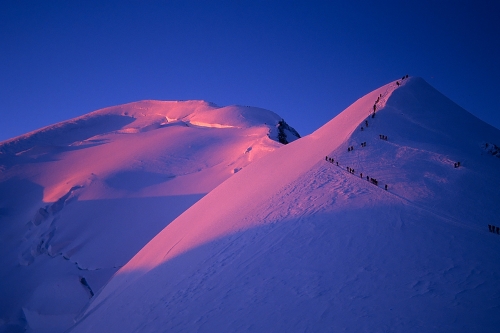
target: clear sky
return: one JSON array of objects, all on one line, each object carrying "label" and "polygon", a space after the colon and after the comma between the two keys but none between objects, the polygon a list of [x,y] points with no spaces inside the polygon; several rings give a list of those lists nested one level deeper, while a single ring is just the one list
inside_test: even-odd
[{"label": "clear sky", "polygon": [[0,1],[0,141],[105,107],[146,99],[171,100],[203,99],[222,106],[234,104],[262,107],[276,112],[303,135],[309,134],[366,93],[405,74],[422,77],[447,96],[481,119],[500,129],[500,114],[497,99],[500,95],[500,19],[500,1],[471,1],[234,1],[4,1]]}]

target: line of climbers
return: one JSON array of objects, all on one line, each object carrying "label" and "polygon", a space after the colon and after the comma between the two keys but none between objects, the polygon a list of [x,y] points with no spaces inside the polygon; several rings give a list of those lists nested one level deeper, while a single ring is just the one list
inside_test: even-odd
[{"label": "line of climbers", "polygon": [[[352,151],[354,150],[354,146],[350,146],[349,148],[348,146],[348,152]],[[362,142],[361,145],[361,147],[366,147],[366,142]]]},{"label": "line of climbers", "polygon": [[[366,176],[366,180],[370,182],[378,187],[378,181],[377,179]],[[336,163],[337,166],[339,166],[339,162],[334,160],[335,159],[328,156],[325,156],[325,160],[333,164]],[[347,165],[346,170],[347,172],[354,175],[355,173],[355,169],[351,168],[348,166]],[[388,190],[388,186],[386,183],[383,189]],[[360,173],[360,178],[364,179],[363,178],[363,173]]]},{"label": "line of climbers", "polygon": [[[382,94],[380,94],[377,98],[377,99],[374,104],[373,106],[373,110],[372,117],[373,118],[375,117],[376,109],[377,109],[377,105],[382,97]],[[368,127],[368,123],[369,122],[365,121],[366,127]]]},{"label": "line of climbers", "polygon": [[[374,118],[377,105],[377,104],[382,96],[382,94],[380,94],[377,98],[373,107],[373,111],[372,118]],[[385,135],[379,134],[379,139],[387,141],[388,139],[389,138]],[[454,168],[458,168],[461,166],[460,162],[455,162],[454,164]],[[401,78],[401,82],[402,81],[409,78],[408,73]],[[365,120],[365,127],[368,127],[368,120]],[[396,82],[398,86],[400,85],[399,81]],[[366,146],[366,142],[365,141],[365,145],[362,144],[362,147]],[[365,128],[361,127],[361,131],[365,130],[363,129]]]},{"label": "line of climbers", "polygon": [[[382,97],[381,93],[377,98],[373,107],[373,112],[371,116],[373,119],[376,113],[377,105]],[[367,181],[368,181],[377,186],[378,186],[378,181],[377,179],[366,176]],[[326,155],[325,160],[333,164],[334,162],[339,167],[339,162],[334,160],[334,159],[327,156]],[[494,232],[496,227],[496,232],[500,234],[500,228],[493,226],[489,225],[490,231]],[[351,174],[355,174],[355,169],[348,167],[345,169]],[[379,139],[387,141],[388,137],[385,135],[379,134]],[[460,162],[454,162],[454,168],[460,167]],[[354,150],[354,146],[348,146],[348,152],[349,152]],[[366,142],[362,142],[360,147],[366,147]],[[401,80],[408,79],[408,75],[404,75]],[[365,127],[369,126],[368,120],[365,120]],[[386,183],[383,189],[388,190],[388,186]],[[361,172],[359,177],[363,178],[363,174]],[[396,81],[398,87],[400,85],[399,81]],[[361,126],[361,131],[365,130]]]},{"label": "line of climbers", "polygon": [[367,180],[368,181],[369,181],[373,184],[378,186],[378,181],[374,178],[372,178],[368,176],[366,176]]},{"label": "line of climbers", "polygon": [[[401,80],[403,81],[405,78],[408,78],[408,75],[404,75],[406,76],[403,76]],[[400,86],[400,82],[398,81],[396,81],[397,86]]]},{"label": "line of climbers", "polygon": [[[380,101],[382,97],[382,94],[380,94],[375,102],[373,106],[373,113],[371,114],[371,118],[375,118],[376,111],[377,109],[377,105]],[[367,181],[368,181],[377,186],[378,186],[378,181],[377,179],[366,176]],[[325,160],[333,164],[334,162],[339,167],[339,162],[330,157],[326,156]],[[355,174],[355,170],[347,166],[346,169],[350,174]],[[379,138],[386,141],[388,140],[388,136],[380,134]],[[401,82],[402,81],[409,78],[408,73],[401,78]],[[349,152],[354,150],[354,146],[348,146],[348,152]],[[366,147],[367,142],[362,142],[360,147]],[[364,124],[366,128],[370,125],[366,119]],[[460,167],[460,162],[455,163],[455,168]],[[388,186],[386,183],[383,189],[388,190]],[[398,79],[396,83],[398,87],[400,84]],[[360,173],[360,178],[363,178],[363,173]],[[363,131],[365,127],[361,126],[361,131]]]},{"label": "line of climbers", "polygon": [[[377,98],[374,105],[373,106],[373,113],[371,115],[372,118],[375,118],[376,108],[377,110],[377,105],[382,97],[382,94],[380,94]],[[403,76],[401,80],[402,82],[404,79],[408,79],[408,74],[407,74]],[[396,83],[399,88],[400,84],[399,79]],[[367,123],[366,126],[368,127]],[[387,91],[386,92],[387,94]]]},{"label": "line of climbers", "polygon": [[[325,160],[333,164],[334,163],[335,163],[334,159],[330,157],[326,156]],[[336,164],[337,166],[339,165],[337,160]]]},{"label": "line of climbers", "polygon": [[[382,94],[380,94],[377,98],[377,99],[374,104],[373,107],[373,113],[371,114],[371,118],[375,118],[376,108],[377,110],[377,105],[382,97]],[[366,119],[365,122],[366,127],[368,127],[368,123]]]},{"label": "line of climbers", "polygon": [[[365,126],[368,127],[368,120],[365,120]],[[362,132],[364,129],[362,125],[361,130]]]},{"label": "line of climbers", "polygon": [[500,234],[500,227],[497,227],[493,225],[488,225],[488,226],[490,232]]}]

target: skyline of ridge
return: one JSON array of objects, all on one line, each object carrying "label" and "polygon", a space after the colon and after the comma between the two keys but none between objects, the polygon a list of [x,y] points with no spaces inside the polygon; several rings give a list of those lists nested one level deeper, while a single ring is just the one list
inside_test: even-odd
[{"label": "skyline of ridge", "polygon": [[274,151],[223,182],[170,223],[118,271],[81,314],[71,332],[105,332],[117,329],[124,332],[186,331],[306,331],[329,332],[333,330],[426,332],[434,330],[450,332],[496,332],[500,319],[495,315],[500,287],[496,282],[500,276],[498,236],[489,227],[499,214],[498,179],[490,177],[498,168],[499,160],[485,148],[484,142],[500,141],[500,131],[466,111],[420,78],[410,78],[399,84],[391,82],[363,96],[312,134]]},{"label": "skyline of ridge", "polygon": [[408,1],[387,1],[383,3],[364,1],[354,3],[314,1],[278,1],[241,3],[190,1],[156,2],[115,2],[17,1],[2,3],[0,14],[0,44],[4,51],[0,55],[0,114],[0,141],[102,108],[146,99],[165,100],[182,100],[201,99],[221,105],[249,105],[272,110],[291,123],[299,124],[297,130],[304,135],[312,132],[360,97],[379,86],[406,74],[423,77],[440,91],[473,114],[499,129],[500,123],[496,97],[500,91],[498,59],[500,55],[499,26],[495,15],[500,9],[497,2]]}]

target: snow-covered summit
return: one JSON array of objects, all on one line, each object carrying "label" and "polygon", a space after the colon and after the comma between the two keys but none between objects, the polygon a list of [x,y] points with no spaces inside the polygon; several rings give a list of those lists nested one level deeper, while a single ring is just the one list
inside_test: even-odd
[{"label": "snow-covered summit", "polygon": [[[200,100],[178,101],[167,101],[145,100],[101,109],[79,117],[40,129],[0,143],[0,153],[18,153],[34,145],[59,145],[77,144],[81,141],[87,140],[92,136],[115,132],[120,133],[133,133],[144,132],[176,124],[193,125],[203,127],[228,128],[243,128],[267,126],[270,130],[270,137],[275,140],[277,139],[275,132],[282,118],[271,111],[255,107],[231,106],[219,107],[213,103]],[[297,136],[289,136],[288,141],[291,142],[301,136]]]},{"label": "snow-covered summit", "polygon": [[474,117],[417,77],[390,83],[364,96],[317,131],[260,159],[220,185],[174,220],[120,269],[92,301],[71,332],[143,331],[216,331],[220,332],[251,331],[321,332],[342,331],[468,332],[473,331],[496,332],[500,324],[498,313],[500,289],[500,236],[489,231],[488,225],[498,224],[500,180],[496,176],[500,160],[484,152],[484,142],[499,145],[500,131]]},{"label": "snow-covered summit", "polygon": [[0,296],[0,331],[22,330],[26,327],[35,332],[58,332],[68,328],[92,295],[106,283],[107,279],[171,221],[220,183],[262,157],[282,146],[279,141],[282,132],[290,143],[299,136],[274,112],[258,108],[234,106],[221,107],[202,101],[164,102],[160,101],[142,101],[103,109],[20,136],[0,143],[0,268]]}]

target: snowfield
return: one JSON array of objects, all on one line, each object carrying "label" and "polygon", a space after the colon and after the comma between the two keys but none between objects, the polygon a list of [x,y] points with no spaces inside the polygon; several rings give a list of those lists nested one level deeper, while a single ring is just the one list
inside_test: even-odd
[{"label": "snowfield", "polygon": [[[0,276],[0,331],[62,332],[74,324],[74,320],[95,293],[131,258],[153,237],[185,210],[219,184],[254,161],[280,147],[279,136],[285,127],[282,118],[270,111],[257,108],[232,106],[222,108],[203,101],[168,102],[143,101],[104,109],[0,143],[0,233],[1,237]],[[285,137],[288,143],[298,138],[290,133]]]},{"label": "snowfield", "polygon": [[[71,332],[272,332],[389,332],[497,332],[500,324],[500,235],[488,231],[488,224],[498,223],[500,206],[498,169],[500,161],[483,149],[484,143],[500,143],[500,131],[479,120],[455,104],[419,78],[410,78],[386,85],[366,95],[315,132],[261,158],[221,184],[171,222],[114,275],[81,315]],[[373,104],[377,101],[376,116],[372,118]]]},{"label": "snowfield", "polygon": [[[500,226],[500,160],[495,152],[500,145],[500,131],[471,115],[418,77],[391,82],[364,96],[312,134],[295,141],[297,132],[271,111],[244,107],[220,107],[201,101],[171,102],[146,101],[105,109],[4,142],[0,147],[0,213],[2,301],[0,311],[3,331],[61,332],[244,332],[498,332],[500,325],[500,234],[491,231],[491,225]],[[292,142],[283,147],[277,141]]]}]

